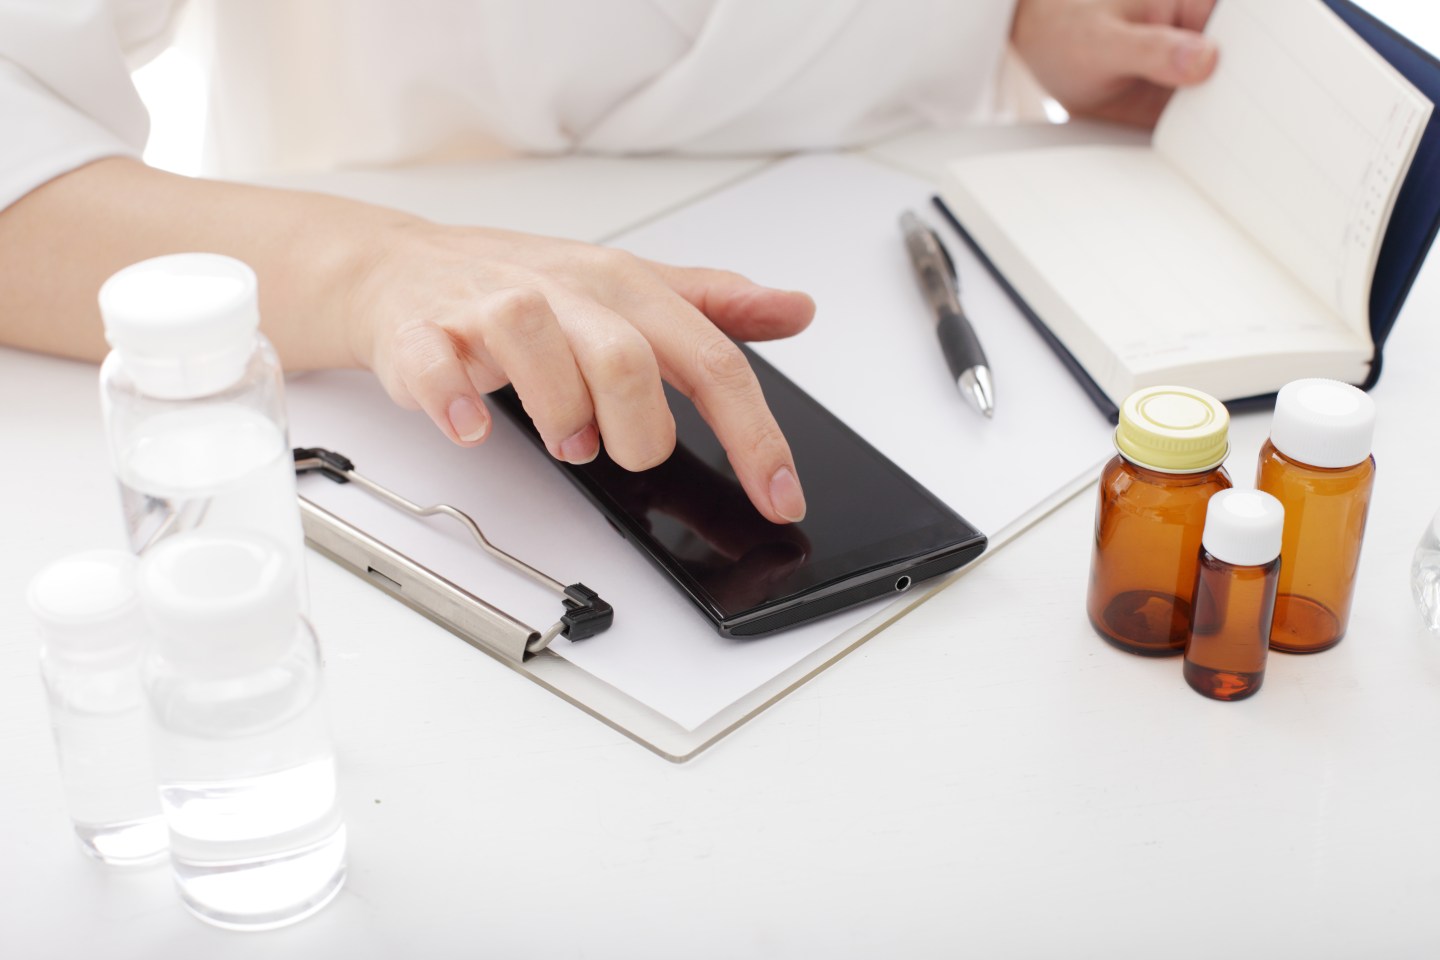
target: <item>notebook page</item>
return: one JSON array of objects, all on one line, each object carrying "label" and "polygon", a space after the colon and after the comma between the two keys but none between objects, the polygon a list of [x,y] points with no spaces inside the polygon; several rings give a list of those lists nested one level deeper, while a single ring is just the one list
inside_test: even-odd
[{"label": "notebook page", "polygon": [[952,164],[946,199],[983,248],[1101,387],[1118,403],[1135,386],[1176,381],[1189,383],[1227,399],[1273,391],[1278,369],[1362,379],[1370,356],[1368,340],[1353,333],[1321,302],[1149,147],[1078,146],[967,157]]},{"label": "notebook page", "polygon": [[1206,30],[1220,46],[1220,61],[1210,81],[1175,95],[1159,122],[1152,142],[1155,148],[1358,334],[1369,337],[1368,298],[1373,271],[1393,203],[1431,111],[1431,103],[1318,0],[1226,0],[1218,5]]}]

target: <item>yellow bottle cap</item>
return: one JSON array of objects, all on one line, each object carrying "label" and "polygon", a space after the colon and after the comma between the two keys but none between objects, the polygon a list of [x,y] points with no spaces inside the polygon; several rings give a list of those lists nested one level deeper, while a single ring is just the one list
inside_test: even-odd
[{"label": "yellow bottle cap", "polygon": [[1228,454],[1228,412],[1220,401],[1200,391],[1178,386],[1156,386],[1135,391],[1122,404],[1114,441],[1121,455],[1142,467],[1168,473],[1202,472],[1218,466]]}]

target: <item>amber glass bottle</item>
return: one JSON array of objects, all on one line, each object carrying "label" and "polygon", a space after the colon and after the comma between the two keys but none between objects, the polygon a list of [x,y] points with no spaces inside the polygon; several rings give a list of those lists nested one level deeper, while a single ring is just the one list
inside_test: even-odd
[{"label": "amber glass bottle", "polygon": [[1105,640],[1125,651],[1148,656],[1181,655],[1189,633],[1192,598],[1207,503],[1212,495],[1233,485],[1222,464],[1228,450],[1228,415],[1223,405],[1209,395],[1183,387],[1163,386],[1138,390],[1123,403],[1115,436],[1118,455],[1105,466],[1100,483],[1087,609],[1092,625]]},{"label": "amber glass bottle", "polygon": [[1257,692],[1263,681],[1279,573],[1284,510],[1276,498],[1262,492],[1227,490],[1214,495],[1208,504],[1194,595],[1194,614],[1190,637],[1185,651],[1184,674],[1187,683],[1200,694],[1219,700],[1241,700]]},{"label": "amber glass bottle", "polygon": [[1376,465],[1370,453],[1376,412],[1373,400],[1361,390],[1338,381],[1311,379],[1288,383],[1278,394],[1270,438],[1260,451],[1256,487],[1275,496],[1284,506],[1286,515],[1279,586],[1270,641],[1272,649],[1293,653],[1320,652],[1336,645],[1346,633]]}]

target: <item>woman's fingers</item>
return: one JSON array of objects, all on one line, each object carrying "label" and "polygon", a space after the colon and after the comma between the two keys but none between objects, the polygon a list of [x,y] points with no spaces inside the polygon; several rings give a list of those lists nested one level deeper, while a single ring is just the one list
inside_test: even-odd
[{"label": "woman's fingers", "polygon": [[629,321],[603,305],[566,291],[554,294],[555,306],[562,316],[575,361],[583,377],[594,411],[594,417],[608,457],[621,466],[632,471],[647,470],[667,460],[675,446],[675,423],[665,398],[660,366],[650,343]]},{"label": "woman's fingers", "polygon": [[[594,459],[600,447],[591,395],[565,334],[547,298],[537,288],[521,286],[502,290],[486,299],[479,307],[478,335],[488,356],[503,373],[503,379],[513,384],[552,457],[578,465]],[[476,386],[493,388],[487,369],[471,379],[482,381]]]},{"label": "woman's fingers", "polygon": [[805,517],[805,500],[790,449],[767,404],[755,374],[741,349],[686,300],[657,283],[648,290],[638,291],[623,308],[649,340],[667,380],[692,400],[725,449],[735,473],[753,504],[772,522],[797,522]]},{"label": "woman's fingers", "polygon": [[451,440],[462,445],[476,445],[488,435],[492,420],[481,395],[507,382],[513,382],[549,451],[556,457],[576,464],[590,461],[598,452],[599,444],[589,392],[557,318],[542,293],[532,288],[519,287],[500,290],[476,304],[471,315],[450,319],[447,323],[415,322],[396,330],[392,351],[393,370],[403,387],[398,398],[422,409]]},{"label": "woman's fingers", "polygon": [[1216,2],[1211,0],[1018,0],[1012,28],[1012,42],[1041,84],[1073,114],[1153,126],[1173,90],[1202,82],[1215,71],[1220,53],[1214,43],[1201,32]]},{"label": "woman's fingers", "polygon": [[758,285],[740,274],[724,270],[673,266],[647,261],[647,265],[667,285],[723,331],[739,340],[754,341],[778,339],[798,334],[812,321],[815,311],[814,300],[802,292],[779,290]]},{"label": "woman's fingers", "polygon": [[491,423],[490,416],[473,383],[455,342],[446,330],[433,322],[413,322],[395,331],[392,359],[393,375],[400,383],[386,383],[393,397],[404,405],[419,406],[452,441],[462,445],[476,445],[488,435]]},{"label": "woman's fingers", "polygon": [[657,344],[663,355],[674,357],[673,365],[669,363],[671,381],[692,400],[724,448],[740,482],[757,508],[773,522],[798,522],[805,517],[806,504],[791,450],[766,402],[754,372],[739,347],[713,328],[693,332],[676,330]]},{"label": "woman's fingers", "polygon": [[1194,85],[1209,77],[1215,68],[1218,54],[1215,44],[1201,33],[1165,25],[1129,22],[1116,18],[1102,34],[1102,53],[1106,61],[1118,75],[1139,77],[1162,87],[1173,88]]},{"label": "woman's fingers", "polygon": [[[807,294],[763,287],[732,271],[673,267],[661,264],[647,264],[674,293],[661,291],[649,298],[653,310],[668,301],[669,318],[651,316],[645,329],[665,369],[666,378],[690,398],[720,440],[743,487],[761,513],[774,522],[799,522],[805,515],[806,503],[791,451],[766,402],[755,375],[743,353],[726,335],[746,340],[778,339],[800,332],[813,320],[815,303]],[[643,313],[643,303],[632,308]]]},{"label": "woman's fingers", "polygon": [[[722,270],[672,267],[640,259],[621,251],[600,249],[591,252],[590,268],[598,274],[589,286],[611,309],[602,314],[642,337],[630,343],[635,363],[640,361],[639,343],[646,344],[645,356],[658,365],[644,369],[644,377],[661,375],[690,399],[717,436],[750,500],[766,518],[776,523],[797,522],[805,516],[806,504],[791,451],[765,400],[752,368],[727,333],[746,339],[770,339],[792,335],[807,326],[814,314],[814,303],[808,295],[760,287],[737,273]],[[663,461],[673,449],[673,423],[661,392],[653,395],[665,417],[665,434],[655,413],[636,398],[607,405],[639,411],[648,427],[610,417],[586,351],[596,332],[567,319],[565,323],[594,399],[607,452],[622,465],[637,470]],[[617,428],[628,443],[639,444],[664,440],[663,455],[651,461],[635,452],[631,463],[617,457]],[[644,380],[635,369],[635,383]]]},{"label": "woman's fingers", "polygon": [[633,326],[603,306],[560,290],[550,292],[569,328],[568,335],[547,296],[534,287],[506,288],[485,298],[473,308],[473,314],[447,323],[413,323],[396,332],[392,361],[410,404],[422,408],[449,438],[465,446],[479,443],[489,432],[491,419],[480,395],[508,382],[512,384],[552,456],[576,464],[591,461],[598,453],[602,435],[610,458],[628,470],[644,470],[663,462],[674,449],[675,426],[664,396],[659,366],[648,342]]},{"label": "woman's fingers", "polygon": [[665,399],[659,364],[648,341],[634,326],[604,306],[560,289],[550,293],[566,322],[564,329],[549,299],[536,288],[516,287],[494,293],[473,307],[473,314],[446,323],[416,322],[395,331],[390,364],[401,387],[390,391],[399,402],[421,408],[452,441],[464,445],[478,444],[488,434],[491,420],[480,394],[511,382],[552,456],[573,463],[585,463],[597,456],[602,436],[609,457],[627,470],[644,470],[662,463],[675,448],[675,424]]},{"label": "woman's fingers", "polygon": [[389,282],[367,301],[381,311],[368,328],[383,331],[363,352],[392,396],[403,405],[420,407],[452,441],[469,446],[486,438],[492,422],[481,396],[511,382],[552,455],[575,464],[592,460],[602,443],[611,461],[634,472],[663,463],[675,449],[675,424],[665,396],[665,379],[691,399],[723,445],[745,491],[762,515],[774,523],[799,521],[806,507],[791,451],[765,401],[753,369],[730,337],[765,339],[788,336],[804,328],[814,315],[814,302],[804,294],[766,289],[728,271],[667,267],[620,251],[509,233],[437,228],[410,238],[415,248],[390,256]]},{"label": "woman's fingers", "polygon": [[1178,4],[1171,21],[1174,25],[1184,29],[1199,32],[1203,31],[1214,9],[1216,0],[1178,0]]}]

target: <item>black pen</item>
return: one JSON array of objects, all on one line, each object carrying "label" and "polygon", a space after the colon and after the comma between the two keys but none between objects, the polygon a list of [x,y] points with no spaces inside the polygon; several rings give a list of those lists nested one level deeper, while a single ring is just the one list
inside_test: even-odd
[{"label": "black pen", "polygon": [[907,249],[925,297],[937,319],[937,332],[942,351],[961,392],[987,417],[994,417],[994,396],[989,365],[979,340],[964,311],[959,299],[958,278],[953,262],[936,234],[911,211],[905,211],[900,219]]}]

